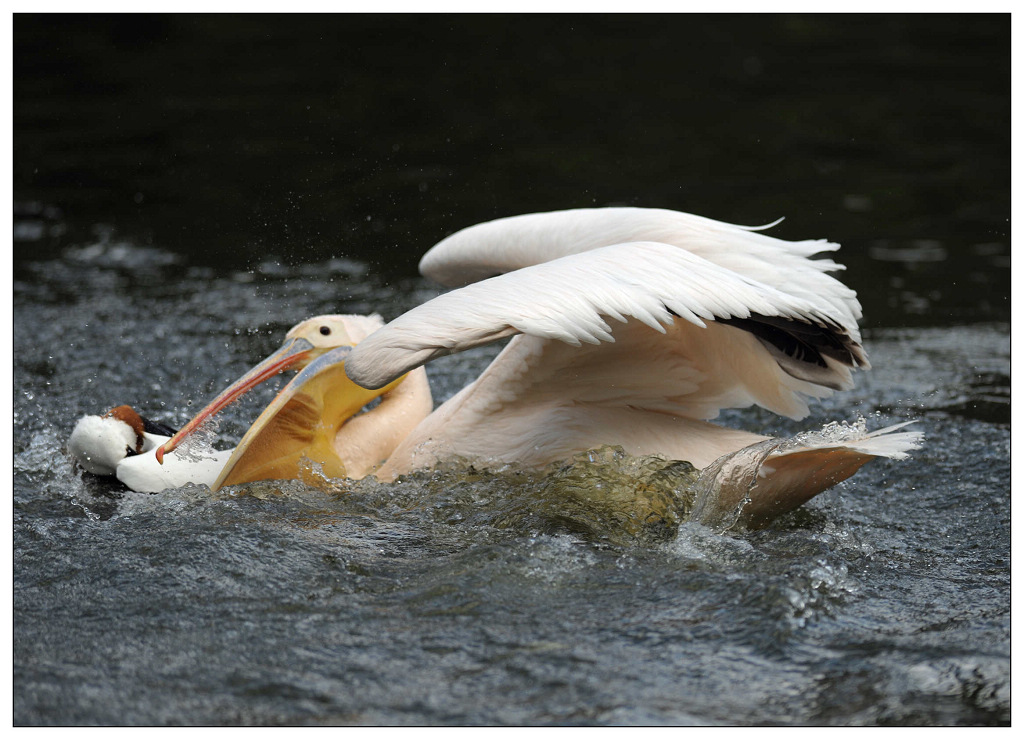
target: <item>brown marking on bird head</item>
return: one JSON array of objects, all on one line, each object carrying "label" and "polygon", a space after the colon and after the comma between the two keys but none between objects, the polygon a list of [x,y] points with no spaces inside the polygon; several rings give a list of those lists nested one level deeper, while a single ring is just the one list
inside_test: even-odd
[{"label": "brown marking on bird head", "polygon": [[144,439],[143,433],[144,429],[144,423],[140,415],[131,407],[127,405],[121,405],[106,412],[103,416],[117,419],[129,425],[135,433],[136,437],[136,444],[135,453],[141,453],[143,449]]}]

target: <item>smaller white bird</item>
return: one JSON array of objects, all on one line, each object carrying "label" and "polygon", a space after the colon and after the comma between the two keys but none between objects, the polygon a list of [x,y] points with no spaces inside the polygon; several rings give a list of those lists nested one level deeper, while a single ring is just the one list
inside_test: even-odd
[{"label": "smaller white bird", "polygon": [[167,460],[165,465],[158,464],[155,458],[155,451],[164,445],[176,432],[165,425],[144,418],[128,405],[121,405],[101,415],[84,415],[76,424],[68,442],[68,452],[86,472],[100,476],[115,476],[132,490],[149,493],[183,486],[190,483],[212,486],[233,451],[210,450],[190,456]]}]

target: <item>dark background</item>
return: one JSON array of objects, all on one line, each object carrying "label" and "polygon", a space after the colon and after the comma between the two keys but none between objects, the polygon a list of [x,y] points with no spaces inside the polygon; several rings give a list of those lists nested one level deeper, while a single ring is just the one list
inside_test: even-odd
[{"label": "dark background", "polygon": [[357,257],[386,279],[413,275],[419,254],[447,234],[478,221],[526,212],[618,204],[667,207],[744,225],[787,219],[771,233],[789,239],[825,237],[842,243],[847,280],[862,295],[868,326],[1009,320],[1010,24],[1008,15],[637,16],[261,15],[16,15],[14,23],[14,127],[15,271],[24,260],[54,257],[69,245],[119,238],[184,254],[190,263],[228,269],[276,258],[293,265],[334,256]]}]

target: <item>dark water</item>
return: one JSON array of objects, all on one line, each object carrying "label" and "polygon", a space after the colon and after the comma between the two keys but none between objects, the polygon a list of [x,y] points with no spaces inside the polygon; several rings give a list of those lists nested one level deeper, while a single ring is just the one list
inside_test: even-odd
[{"label": "dark water", "polygon": [[[15,17],[13,518],[14,548],[14,722],[18,724],[1006,724],[1010,719],[1009,24],[1007,16],[647,17],[54,17]],[[671,539],[633,538],[544,513],[509,515],[535,503],[537,493],[513,471],[482,476],[446,469],[388,486],[365,482],[322,491],[293,484],[211,493],[197,486],[148,496],[126,492],[75,471],[62,450],[76,417],[125,403],[178,425],[227,382],[276,346],[287,327],[316,312],[379,312],[390,318],[438,292],[414,275],[417,255],[449,232],[480,220],[536,210],[620,203],[674,208],[744,224],[788,218],[773,234],[840,240],[847,279],[865,303],[865,342],[875,369],[799,424],[756,410],[731,412],[728,423],[782,435],[861,415],[875,426],[916,417],[928,443],[907,462],[877,463],[764,532],[726,535],[685,523]],[[436,362],[429,371],[438,401],[452,394],[494,355],[488,350]],[[227,413],[219,431],[226,445],[237,441],[272,389]]]}]

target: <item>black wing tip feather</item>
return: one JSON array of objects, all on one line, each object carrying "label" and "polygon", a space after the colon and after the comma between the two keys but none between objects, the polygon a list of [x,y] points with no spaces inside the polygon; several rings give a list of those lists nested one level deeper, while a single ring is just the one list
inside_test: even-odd
[{"label": "black wing tip feather", "polygon": [[755,314],[745,318],[733,317],[715,320],[719,323],[734,327],[752,334],[765,346],[786,373],[796,378],[837,390],[845,389],[848,378],[839,377],[828,360],[832,360],[847,368],[870,367],[861,345],[850,336],[848,332],[830,320],[822,319],[820,323],[796,319]]}]

